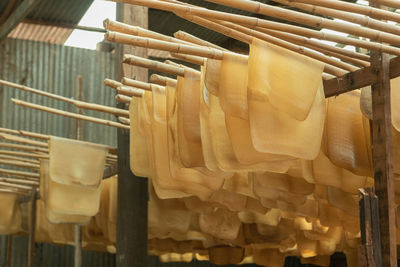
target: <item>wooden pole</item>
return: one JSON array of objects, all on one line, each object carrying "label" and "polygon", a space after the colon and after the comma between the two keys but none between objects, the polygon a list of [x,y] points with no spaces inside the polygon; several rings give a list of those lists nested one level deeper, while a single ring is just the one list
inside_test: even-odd
[{"label": "wooden pole", "polygon": [[276,2],[281,3],[288,6],[294,7],[310,12],[314,14],[318,14],[340,19],[366,27],[374,29],[381,31],[399,35],[400,33],[400,27],[383,22],[372,18],[367,16],[365,16],[350,12],[342,11],[332,8],[320,7],[322,6],[294,2],[287,0],[273,0]]},{"label": "wooden pole", "polygon": [[[249,0],[238,0],[234,1],[228,0],[205,0],[207,1],[252,12],[277,18],[285,18],[286,20],[314,27],[329,29],[354,35],[371,39],[371,40],[379,42],[384,42],[392,44],[400,44],[400,39],[397,35],[378,31],[371,29],[337,21],[299,12],[294,10],[290,10]],[[333,8],[345,5],[357,6],[362,8],[363,6],[346,2],[334,0],[305,0],[297,2],[312,3],[316,5],[330,7],[328,8]],[[387,16],[381,17],[388,19],[392,15],[400,20],[400,14],[367,7],[369,12],[374,11],[384,12]],[[344,8],[341,10],[353,12]],[[371,15],[371,13],[367,13],[363,15]],[[261,23],[264,20],[258,19]],[[361,14],[357,11],[353,13]]]},{"label": "wooden pole", "polygon": [[16,99],[12,99],[12,100],[15,104],[47,112],[72,118],[84,120],[96,123],[119,128],[130,129],[127,126],[120,123],[97,118],[78,114],[69,112],[40,105],[35,104],[20,100]]},{"label": "wooden pole", "polygon": [[13,240],[13,236],[11,233],[7,238],[7,247],[6,262],[5,267],[11,267],[12,261],[12,256]]},{"label": "wooden pole", "polygon": [[[74,267],[81,267],[82,265],[82,239],[81,226],[77,224],[75,225],[74,226]],[[78,74],[77,78],[76,87],[76,99],[81,102],[83,97],[82,96],[82,76]],[[83,140],[82,124],[82,120],[76,119],[76,139],[79,140]],[[76,113],[78,114],[82,114],[82,109],[77,106],[76,109]]]},{"label": "wooden pole", "polygon": [[[117,267],[147,267],[147,250],[148,228],[147,221],[148,183],[147,179],[134,176],[130,170],[129,147],[129,132],[123,129],[118,129],[118,200],[116,245],[117,251],[116,263]],[[117,45],[116,50],[116,54],[120,60],[117,60],[116,72],[117,78],[128,77],[140,81],[146,82],[148,79],[148,73],[147,69],[130,66],[125,64],[121,66],[120,63],[124,54],[131,54],[145,58],[147,57],[147,49],[128,46]],[[148,12],[147,8],[136,6],[117,4],[117,20],[132,25],[148,29]],[[120,109],[126,105],[119,104]]]},{"label": "wooden pole", "polygon": [[167,84],[168,83],[175,86],[177,85],[177,81],[178,80],[167,77],[156,74],[152,74],[150,77],[150,82],[156,84],[163,86],[166,86]]},{"label": "wooden pole", "polygon": [[389,65],[389,55],[376,52],[371,53],[371,62],[372,72],[376,74],[377,80],[372,86],[372,109],[373,113],[372,134],[372,149],[375,190],[379,200],[380,227],[382,259],[382,266],[389,266],[393,267],[397,266],[396,228],[395,205],[395,199],[393,175],[392,127],[391,120],[390,86]]},{"label": "wooden pole", "polygon": [[[382,261],[382,266],[388,266],[393,267],[397,266],[396,224],[396,214],[395,193],[393,171],[392,131],[391,108],[390,63],[390,58],[388,54],[372,51],[371,54],[371,72],[377,76],[376,82],[372,84],[372,125],[372,156],[374,177],[375,191],[379,200],[380,230]],[[374,9],[379,10],[379,1],[375,0],[369,3]]]},{"label": "wooden pole", "polygon": [[230,51],[226,49],[212,43],[206,41],[202,39],[185,32],[180,30],[174,33],[174,37],[178,39],[182,40],[195,44],[203,46],[211,47],[217,49],[224,51]]},{"label": "wooden pole", "polygon": [[361,240],[361,244],[359,247],[359,266],[367,266],[369,267],[382,266],[381,251],[380,229],[379,228],[380,223],[379,220],[379,208],[378,199],[371,188],[365,188],[359,189],[360,201],[359,199],[360,219]]},{"label": "wooden pole", "polygon": [[31,191],[31,206],[29,220],[29,235],[28,256],[28,267],[34,267],[35,263],[35,238],[36,218],[36,201],[37,199],[36,194],[37,188],[38,187],[34,186]]}]

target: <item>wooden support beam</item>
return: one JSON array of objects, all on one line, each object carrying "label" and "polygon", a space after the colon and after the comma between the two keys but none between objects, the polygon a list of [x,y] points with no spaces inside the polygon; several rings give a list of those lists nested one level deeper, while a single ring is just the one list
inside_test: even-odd
[{"label": "wooden support beam", "polygon": [[38,187],[34,186],[31,191],[31,203],[29,221],[29,234],[28,255],[28,267],[34,267],[35,257],[35,238],[36,218],[36,207],[37,193],[36,195],[37,188]]},{"label": "wooden support beam", "polygon": [[359,189],[360,201],[359,199],[360,219],[361,240],[361,244],[359,247],[359,267],[369,267],[382,266],[381,251],[381,246],[379,222],[379,208],[378,199],[371,188],[365,188]]},{"label": "wooden support beam", "polygon": [[[377,80],[377,75],[372,71],[372,67],[366,67],[356,71],[348,73],[340,77],[336,77],[325,81],[324,82],[325,97],[330,97],[335,96],[340,94],[374,84]],[[390,79],[400,76],[400,57],[390,59],[389,75]]]},{"label": "wooden support beam", "polygon": [[11,233],[7,238],[7,245],[6,260],[5,267],[11,267],[12,261],[12,254],[13,240],[13,236]]},{"label": "wooden support beam", "polygon": [[5,39],[8,35],[30,12],[32,10],[43,0],[23,0],[19,5],[7,19],[0,27],[0,42]]},{"label": "wooden support beam", "polygon": [[[120,129],[118,131],[118,201],[116,246],[117,250],[117,254],[116,261],[117,267],[143,267],[147,266],[147,214],[148,190],[147,179],[134,176],[130,169],[129,146],[129,131]],[[116,53],[120,60],[117,60],[117,80],[126,77],[146,82],[148,81],[148,74],[147,69],[120,64],[123,54],[130,54],[147,58],[147,50],[143,48],[118,45],[116,47]],[[148,13],[147,8],[137,6],[117,4],[117,20],[132,25],[141,27],[147,30],[148,18]],[[127,105],[120,103],[118,107],[122,108]]]},{"label": "wooden support beam", "polygon": [[382,266],[389,266],[393,267],[397,266],[396,228],[395,207],[395,197],[393,175],[392,127],[391,120],[390,85],[390,68],[389,55],[377,52],[371,52],[371,72],[376,75],[376,82],[372,84],[372,109],[373,113],[372,134],[372,150],[375,191],[379,201],[380,233],[381,238]]},{"label": "wooden support beam", "polygon": [[[74,228],[74,267],[81,267],[82,265],[82,236],[81,225],[75,223]],[[77,75],[76,80],[75,97],[78,101],[82,101],[82,77],[81,75]],[[82,121],[77,119],[76,121],[75,128],[76,139],[79,140],[83,140],[82,123]],[[76,107],[76,113],[82,115],[82,109],[78,107]]]}]

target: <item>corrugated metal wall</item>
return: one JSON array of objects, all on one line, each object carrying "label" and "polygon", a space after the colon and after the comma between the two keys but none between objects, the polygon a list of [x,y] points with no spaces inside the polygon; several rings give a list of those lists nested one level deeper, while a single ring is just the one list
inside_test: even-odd
[{"label": "corrugated metal wall", "polygon": [[[113,90],[102,85],[105,78],[114,76],[115,57],[109,53],[45,43],[13,39],[8,39],[0,45],[0,79],[6,80],[68,97],[76,97],[76,81],[78,74],[83,76],[83,100],[96,103],[114,106],[115,102]],[[65,137],[75,138],[75,120],[55,115],[20,107],[13,104],[10,99],[13,97],[35,103],[70,111],[75,111],[74,106],[70,104],[3,86],[0,86],[0,103],[1,107],[0,122],[1,127],[26,130]],[[83,136],[84,140],[116,146],[116,129],[88,122],[82,122]],[[110,120],[115,120],[112,115],[85,110],[84,114],[91,115]]]},{"label": "corrugated metal wall", "polygon": [[[115,58],[113,54],[52,44],[13,39],[8,39],[0,45],[0,79],[6,80],[68,97],[76,97],[76,80],[78,75],[82,76],[83,100],[111,106],[115,105],[114,94],[113,90],[102,85],[104,78],[114,78]],[[76,120],[20,107],[13,104],[10,99],[14,97],[31,102],[70,111],[76,111],[73,105],[7,87],[0,86],[0,127],[19,129],[65,137],[75,138],[76,130]],[[46,267],[52,266],[63,267],[73,266],[73,247],[69,246],[60,247],[47,244],[37,244],[37,267]],[[88,141],[116,146],[116,129],[110,127],[87,122],[82,122],[83,139]],[[115,255],[83,251],[83,266],[88,267],[115,266]],[[26,267],[28,241],[26,237],[15,237],[13,241],[12,262],[13,267]],[[0,267],[4,266],[6,258],[7,240],[6,236],[0,236]],[[85,110],[84,114],[111,120],[116,120],[113,116],[98,112]]]}]

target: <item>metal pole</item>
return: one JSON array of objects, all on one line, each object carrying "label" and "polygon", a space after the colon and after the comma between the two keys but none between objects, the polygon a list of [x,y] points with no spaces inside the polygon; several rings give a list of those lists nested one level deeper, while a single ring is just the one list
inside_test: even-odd
[{"label": "metal pole", "polygon": [[[77,267],[81,267],[82,265],[82,241],[81,226],[79,225],[75,225],[74,228],[74,248],[75,246],[74,255],[74,266]],[[82,99],[82,76],[78,74],[76,81],[76,99],[81,101]],[[76,139],[78,140],[82,140],[82,137],[81,120],[76,120]],[[78,114],[82,114],[82,110],[80,108],[76,108],[78,109],[76,110]]]}]

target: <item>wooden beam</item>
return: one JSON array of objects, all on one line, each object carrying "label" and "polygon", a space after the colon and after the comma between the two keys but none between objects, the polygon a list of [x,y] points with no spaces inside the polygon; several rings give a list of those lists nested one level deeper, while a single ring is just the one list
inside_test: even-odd
[{"label": "wooden beam", "polygon": [[7,238],[7,245],[6,260],[5,267],[11,267],[12,261],[12,256],[13,240],[13,236],[11,233]]},{"label": "wooden beam", "polygon": [[390,78],[389,67],[390,69],[389,55],[377,52],[371,52],[371,72],[376,75],[376,82],[372,84],[372,109],[373,113],[372,134],[372,146],[373,166],[375,186],[375,191],[379,201],[380,233],[381,238],[382,266],[389,266],[393,267],[397,266],[396,228],[395,207],[395,197],[393,175],[392,127],[391,118],[390,85]]},{"label": "wooden beam", "polygon": [[[376,73],[373,72],[371,67],[365,67],[353,72],[348,73],[340,77],[338,77],[327,80],[324,81],[324,85],[325,95],[327,98],[341,94],[350,91],[371,85],[377,81]],[[390,59],[390,66],[389,75],[390,79],[400,76],[400,57]]]},{"label": "wooden beam", "polygon": [[12,30],[33,10],[42,0],[25,0],[20,3],[20,4],[0,27],[0,42],[5,39]]},{"label": "wooden beam", "polygon": [[371,188],[363,188],[359,190],[360,199],[359,202],[360,220],[361,240],[361,244],[359,247],[359,266],[372,267],[378,266],[382,266],[381,255],[381,247],[379,223],[379,214],[378,199]]},{"label": "wooden beam", "polygon": [[[143,267],[147,266],[147,226],[147,214],[148,190],[147,179],[134,176],[130,169],[129,144],[129,131],[122,129],[118,129],[118,201],[116,246],[117,250],[117,254],[116,261],[117,267],[128,267],[132,266],[139,267]],[[123,77],[127,77],[141,81],[148,82],[148,74],[147,69],[132,66],[120,63],[124,54],[130,54],[147,58],[147,50],[143,48],[118,45],[116,47],[116,53],[119,58],[116,72],[117,81]],[[117,20],[131,25],[138,26],[147,29],[148,19],[148,13],[147,8],[137,6],[117,4]],[[126,106],[124,103],[120,103],[118,107],[122,108]]]},{"label": "wooden beam", "polygon": [[36,192],[37,186],[33,186],[31,192],[31,199],[30,197],[31,203],[29,221],[29,234],[28,255],[28,267],[34,267],[35,263],[35,238],[36,218],[36,204],[37,196]]}]

